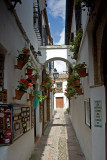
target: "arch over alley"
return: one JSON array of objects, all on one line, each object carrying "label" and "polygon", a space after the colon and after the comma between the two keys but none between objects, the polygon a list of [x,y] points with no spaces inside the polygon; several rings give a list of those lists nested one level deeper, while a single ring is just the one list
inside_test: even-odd
[{"label": "arch over alley", "polygon": [[55,46],[41,46],[39,47],[39,51],[40,51],[42,56],[40,56],[38,57],[41,64],[45,66],[50,62],[52,61],[59,60],[63,61],[69,64],[69,66],[73,67],[74,63],[75,65],[75,59],[74,61],[71,57],[73,56],[73,54],[70,50],[70,46],[68,45],[57,45]]}]

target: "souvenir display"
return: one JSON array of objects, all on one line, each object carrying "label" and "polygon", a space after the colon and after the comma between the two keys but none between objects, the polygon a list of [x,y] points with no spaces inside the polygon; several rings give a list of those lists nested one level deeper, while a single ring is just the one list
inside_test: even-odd
[{"label": "souvenir display", "polygon": [[4,143],[8,144],[11,143],[28,131],[30,130],[30,107],[18,105],[16,104],[17,105],[13,105],[5,104],[7,105],[1,104],[0,105],[0,143],[1,143],[5,144]]}]

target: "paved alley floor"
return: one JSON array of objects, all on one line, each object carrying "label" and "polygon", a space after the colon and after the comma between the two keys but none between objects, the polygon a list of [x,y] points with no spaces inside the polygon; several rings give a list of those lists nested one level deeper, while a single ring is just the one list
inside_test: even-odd
[{"label": "paved alley floor", "polygon": [[36,147],[34,151],[35,156],[34,160],[85,160],[83,153],[81,151],[80,146],[77,139],[74,131],[72,127],[71,121],[68,115],[69,114],[64,114],[64,113],[63,109],[57,109],[57,110],[54,117],[53,121],[49,123],[48,127],[46,129],[44,134],[41,138]]}]

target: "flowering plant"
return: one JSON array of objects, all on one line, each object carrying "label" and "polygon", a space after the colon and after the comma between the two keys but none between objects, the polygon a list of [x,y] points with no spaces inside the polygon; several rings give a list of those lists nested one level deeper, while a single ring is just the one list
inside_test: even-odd
[{"label": "flowering plant", "polygon": [[47,87],[52,87],[53,86],[53,82],[52,78],[48,75],[50,74],[48,74],[45,80],[46,84],[47,82]]},{"label": "flowering plant", "polygon": [[39,86],[46,88],[47,86],[45,81],[42,81],[41,85]]},{"label": "flowering plant", "polygon": [[39,77],[39,73],[36,73],[32,75],[27,76],[30,78],[28,79],[38,79]]},{"label": "flowering plant", "polygon": [[24,54],[27,54],[31,51],[29,49],[25,48],[23,48],[22,51]]},{"label": "flowering plant", "polygon": [[17,87],[17,89],[23,91],[23,92],[27,92],[28,85],[29,86],[33,86],[33,84],[27,79],[22,78],[22,80],[21,78]]},{"label": "flowering plant", "polygon": [[52,88],[53,86],[53,81],[51,77],[48,75],[50,74],[48,74],[45,79],[46,80],[42,81],[41,85],[39,86],[43,87],[47,88],[45,87]]},{"label": "flowering plant", "polygon": [[20,79],[19,83],[17,87],[18,90],[25,92],[27,92],[27,88],[25,82],[27,81],[24,79]]},{"label": "flowering plant", "polygon": [[69,77],[68,76],[67,81],[69,85],[73,82],[80,79],[80,76],[77,74],[73,74],[71,73]]},{"label": "flowering plant", "polygon": [[18,59],[19,59],[23,61],[27,61],[28,57],[29,59],[29,54],[28,54],[30,50],[28,49],[23,48],[22,51],[17,50],[18,52],[17,60]]},{"label": "flowering plant", "polygon": [[33,75],[35,77],[33,78],[39,79],[39,73],[37,72]]},{"label": "flowering plant", "polygon": [[71,98],[69,97],[74,96],[77,91],[77,89],[71,86],[69,88],[68,86],[66,90],[65,91],[65,95],[68,97],[66,98]]}]

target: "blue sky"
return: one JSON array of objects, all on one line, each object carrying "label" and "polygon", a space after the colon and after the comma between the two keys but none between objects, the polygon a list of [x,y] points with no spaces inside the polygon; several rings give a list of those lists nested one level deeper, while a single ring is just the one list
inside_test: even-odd
[{"label": "blue sky", "polygon": [[[53,38],[53,41],[54,45],[63,45],[65,42],[65,12],[66,0],[47,0],[47,9],[48,19],[50,27],[51,34]],[[66,70],[66,63],[62,61],[54,61],[54,65],[58,72],[61,73]]]},{"label": "blue sky", "polygon": [[64,44],[65,28],[65,4],[66,0],[47,0],[47,7],[48,19],[50,26],[51,36],[52,34],[53,40],[55,45],[60,45]]}]

